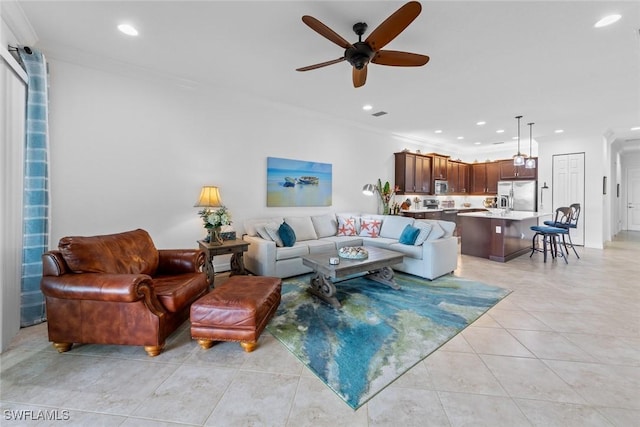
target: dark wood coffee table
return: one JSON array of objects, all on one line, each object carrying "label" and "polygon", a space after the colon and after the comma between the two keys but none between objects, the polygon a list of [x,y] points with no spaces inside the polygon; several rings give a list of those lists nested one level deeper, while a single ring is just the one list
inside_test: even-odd
[{"label": "dark wood coffee table", "polygon": [[403,262],[403,254],[398,252],[374,247],[367,247],[368,258],[361,260],[340,258],[340,263],[332,266],[329,262],[330,257],[338,257],[338,251],[302,256],[303,264],[313,269],[315,273],[310,282],[310,292],[336,308],[341,308],[341,304],[335,296],[336,290],[335,283],[347,279],[356,274],[368,272],[367,278],[384,284],[396,289],[401,289],[394,279],[394,273],[390,266]]}]

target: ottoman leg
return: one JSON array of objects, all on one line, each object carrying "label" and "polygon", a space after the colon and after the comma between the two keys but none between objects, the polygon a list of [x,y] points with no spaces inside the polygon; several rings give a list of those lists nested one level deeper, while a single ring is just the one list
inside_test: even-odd
[{"label": "ottoman leg", "polygon": [[241,347],[246,351],[244,352],[252,352],[257,346],[257,342],[251,342],[243,341],[241,342],[240,343]]},{"label": "ottoman leg", "polygon": [[204,349],[208,349],[212,347],[214,343],[212,340],[204,339],[198,339],[197,341],[200,346]]}]

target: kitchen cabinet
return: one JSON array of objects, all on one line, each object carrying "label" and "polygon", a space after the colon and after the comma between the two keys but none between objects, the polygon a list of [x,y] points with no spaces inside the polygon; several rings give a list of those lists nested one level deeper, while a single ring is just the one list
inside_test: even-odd
[{"label": "kitchen cabinet", "polygon": [[437,220],[441,219],[441,211],[437,210],[431,211],[420,210],[422,211],[402,211],[403,216],[411,217],[415,219],[433,219]]},{"label": "kitchen cabinet", "polygon": [[[509,159],[510,160],[502,160],[499,162],[500,168],[500,179],[502,180],[533,179],[537,179],[537,168],[528,169],[523,166],[514,166],[513,160]],[[537,157],[536,160],[536,167],[537,165]]]},{"label": "kitchen cabinet", "polygon": [[469,194],[469,165],[461,162],[449,160],[447,166],[448,194]]},{"label": "kitchen cabinet", "polygon": [[485,194],[493,195],[497,194],[497,184],[500,179],[500,166],[499,162],[488,162],[486,163],[475,163],[471,165],[470,179],[471,185],[471,194],[480,195],[487,195]]},{"label": "kitchen cabinet", "polygon": [[447,180],[447,165],[449,156],[445,156],[434,153],[430,153],[432,160],[432,169],[433,179],[443,180]]},{"label": "kitchen cabinet", "polygon": [[407,152],[395,153],[395,185],[399,188],[396,194],[430,194],[431,188],[431,157]]}]

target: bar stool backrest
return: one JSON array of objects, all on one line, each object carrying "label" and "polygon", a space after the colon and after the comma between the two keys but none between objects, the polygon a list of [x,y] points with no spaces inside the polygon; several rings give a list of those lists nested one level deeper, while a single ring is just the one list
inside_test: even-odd
[{"label": "bar stool backrest", "polygon": [[560,207],[556,209],[556,213],[554,222],[554,226],[559,227],[570,227],[571,222],[572,218],[572,209],[569,207]]},{"label": "bar stool backrest", "polygon": [[575,203],[570,205],[571,213],[571,219],[569,225],[572,228],[577,228],[577,226],[579,218],[581,211],[581,207],[580,203]]}]

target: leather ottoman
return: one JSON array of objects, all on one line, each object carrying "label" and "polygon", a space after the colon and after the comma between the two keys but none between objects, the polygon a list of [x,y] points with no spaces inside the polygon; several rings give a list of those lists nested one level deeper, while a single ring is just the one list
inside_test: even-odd
[{"label": "leather ottoman", "polygon": [[210,348],[215,341],[238,341],[246,352],[250,352],[256,349],[258,338],[279,306],[281,298],[281,279],[276,277],[258,276],[233,276],[191,305],[190,317],[192,338],[198,340],[199,345],[205,349]]}]

